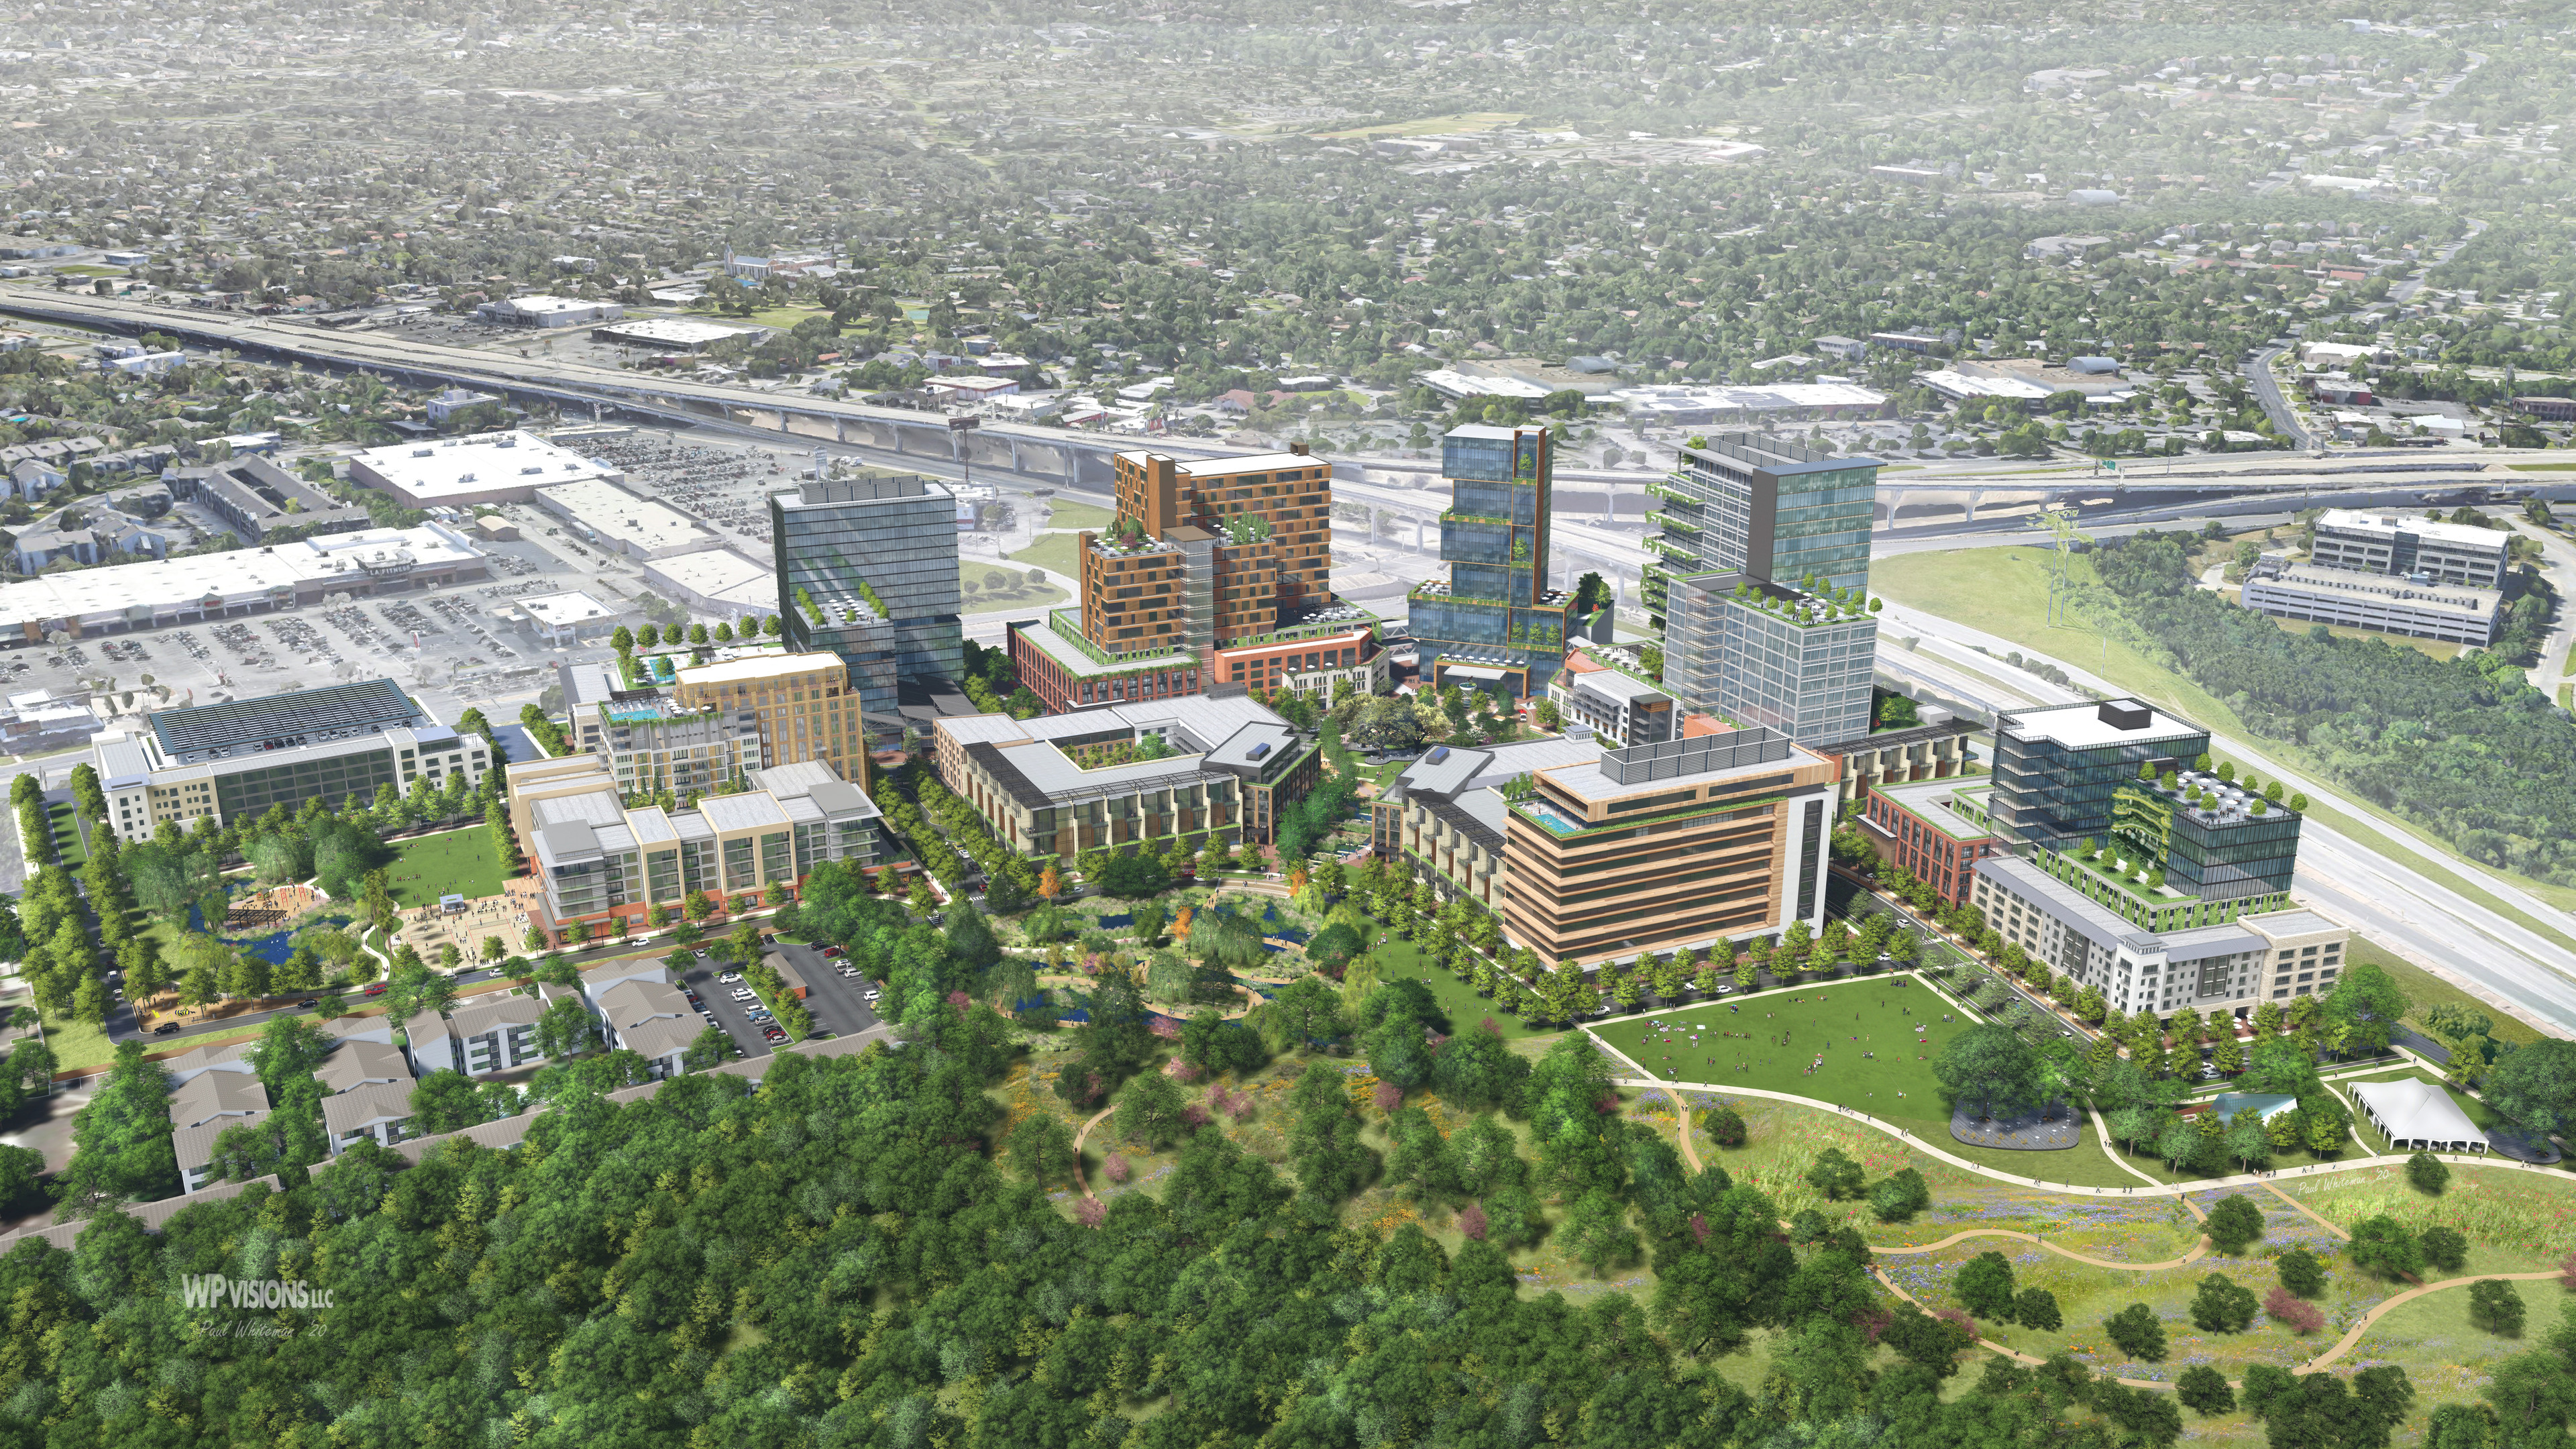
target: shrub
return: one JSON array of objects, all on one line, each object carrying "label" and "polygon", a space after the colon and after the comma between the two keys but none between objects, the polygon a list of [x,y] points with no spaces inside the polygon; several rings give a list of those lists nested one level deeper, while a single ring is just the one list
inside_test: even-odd
[{"label": "shrub", "polygon": [[2045,1289],[2033,1287],[2023,1289],[2016,1295],[2014,1303],[2014,1318],[2021,1326],[2041,1332],[2054,1332],[2063,1326],[2061,1310],[2052,1292]]},{"label": "shrub", "polygon": [[2183,1405],[2204,1416],[2212,1416],[2234,1412],[2235,1395],[2226,1378],[2214,1367],[2199,1365],[2185,1371],[2178,1381],[2178,1398]]},{"label": "shrub", "polygon": [[2449,1227],[2438,1226],[2425,1229],[2417,1241],[2426,1265],[2448,1272],[2457,1272],[2464,1268],[2467,1244],[2463,1235]]},{"label": "shrub", "polygon": [[1487,1230],[1487,1219],[1480,1205],[1471,1203],[1458,1214],[1458,1224],[1463,1236],[1474,1241],[1483,1241]]},{"label": "shrub", "polygon": [[2280,1254],[2276,1262],[2281,1284],[2291,1293],[2303,1298],[2313,1298],[2323,1293],[2326,1286],[2326,1271],[2321,1261],[2305,1247],[2294,1247]]},{"label": "shrub", "polygon": [[2275,1285],[2263,1300],[2263,1310],[2271,1319],[2298,1334],[2310,1333],[2324,1327],[2325,1317],[2321,1308],[2296,1296],[2287,1287]]},{"label": "shrub", "polygon": [[1741,1147],[1747,1139],[1747,1130],[1742,1116],[1730,1107],[1720,1106],[1702,1113],[1700,1118],[1703,1129],[1715,1144],[1726,1147]]},{"label": "shrub", "polygon": [[2252,1324],[2257,1308],[2257,1300],[2252,1292],[2222,1275],[2210,1274],[2203,1279],[2191,1303],[2190,1316],[2195,1326],[2210,1332],[2242,1332]]},{"label": "shrub", "polygon": [[2264,1213],[2250,1200],[2239,1193],[2223,1199],[2211,1210],[2204,1229],[2217,1251],[2231,1256],[2241,1254],[2249,1244],[2262,1235],[2265,1225]]},{"label": "shrub", "polygon": [[2161,1323],[2151,1308],[2142,1303],[2134,1303],[2110,1316],[2105,1322],[2106,1333],[2119,1348],[2132,1359],[2148,1362],[2160,1361],[2166,1354],[2166,1335]]},{"label": "shrub", "polygon": [[2409,1157],[2405,1169],[2408,1182],[2415,1189],[2428,1195],[2438,1195],[2444,1191],[2451,1176],[2450,1168],[2429,1152],[2419,1151]]},{"label": "shrub", "polygon": [[2469,1315],[2473,1324],[2499,1336],[2519,1337],[2525,1320],[2525,1304],[2512,1283],[2498,1279],[2482,1279],[2471,1285]]},{"label": "shrub", "polygon": [[1836,1148],[1826,1148],[1819,1156],[1805,1177],[1806,1182],[1828,1200],[1861,1195],[1864,1183],[1864,1173],[1861,1167]]}]

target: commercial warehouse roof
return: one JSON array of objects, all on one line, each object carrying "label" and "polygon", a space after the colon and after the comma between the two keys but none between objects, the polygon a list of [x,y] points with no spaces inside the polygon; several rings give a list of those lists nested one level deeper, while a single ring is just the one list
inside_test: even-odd
[{"label": "commercial warehouse roof", "polygon": [[484,560],[486,555],[461,533],[434,522],[415,529],[371,529],[217,553],[96,567],[0,585],[0,630],[77,618],[86,624],[144,621],[205,606],[213,608],[275,600],[323,586],[346,587]]},{"label": "commercial warehouse roof", "polygon": [[594,479],[619,479],[623,475],[612,467],[540,439],[526,430],[511,430],[428,443],[402,444],[363,451],[351,457],[351,469],[363,479],[382,479],[385,485],[425,507],[453,499],[477,498],[513,486],[536,488]]},{"label": "commercial warehouse roof", "polygon": [[721,548],[722,540],[711,530],[679,510],[629,492],[598,476],[544,487],[534,494],[537,504],[596,535],[599,540],[634,556],[657,557]]}]

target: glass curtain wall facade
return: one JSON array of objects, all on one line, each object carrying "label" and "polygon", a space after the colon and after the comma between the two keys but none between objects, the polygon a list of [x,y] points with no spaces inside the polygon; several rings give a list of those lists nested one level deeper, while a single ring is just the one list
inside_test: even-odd
[{"label": "glass curtain wall facade", "polygon": [[869,731],[881,737],[901,733],[898,692],[904,683],[951,684],[963,675],[963,643],[955,505],[951,491],[936,481],[913,475],[870,474],[857,477],[808,481],[799,492],[770,498],[781,612],[790,649],[834,652],[848,664]]},{"label": "glass curtain wall facade", "polygon": [[1767,435],[1747,433],[1715,436],[1682,451],[1682,465],[1652,490],[1663,505],[1649,518],[1660,530],[1648,540],[1650,560],[1644,572],[1644,599],[1653,623],[1663,625],[1670,584],[1680,578],[1712,572],[1739,572],[1753,578],[1802,585],[1812,578],[1818,587],[1866,589],[1878,463],[1873,459],[1840,457]]},{"label": "glass curtain wall facade", "polygon": [[1772,729],[1802,745],[1854,739],[1868,732],[1873,693],[1876,619],[1863,610],[1839,606],[1799,591],[1729,573],[1700,575],[1674,581],[1668,599],[1665,683],[1687,710]]},{"label": "glass curtain wall facade", "polygon": [[1998,837],[2008,845],[2063,851],[2079,849],[2087,839],[2108,840],[2119,823],[2119,791],[2138,783],[2141,766],[2151,761],[2177,760],[2188,763],[2209,750],[2208,732],[2139,707],[2140,723],[2125,727],[2108,722],[2121,701],[2003,714],[1997,724],[1990,816]]},{"label": "glass curtain wall facade", "polygon": [[1548,588],[1551,468],[1550,437],[1543,427],[1511,428],[1469,424],[1452,430],[1443,438],[1443,471],[1452,488],[1452,507],[1442,515],[1441,558],[1451,566],[1448,583],[1420,585],[1411,596],[1411,620],[1422,668],[1430,681],[1494,689],[1516,699],[1543,690],[1563,662],[1569,594]]}]

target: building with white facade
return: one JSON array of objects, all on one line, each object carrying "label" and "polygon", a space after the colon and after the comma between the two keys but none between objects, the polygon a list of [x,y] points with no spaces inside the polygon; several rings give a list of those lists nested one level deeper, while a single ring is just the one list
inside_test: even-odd
[{"label": "building with white facade", "polygon": [[540,508],[564,520],[570,533],[632,559],[655,560],[722,548],[723,540],[705,525],[669,505],[634,494],[601,477],[538,488],[533,499]]},{"label": "building with white facade", "polygon": [[2472,647],[2490,646],[2501,632],[2505,618],[2503,596],[2498,590],[2266,559],[2244,580],[2238,599],[2243,607],[2274,617],[2448,641]]},{"label": "building with white facade", "polygon": [[489,577],[489,558],[469,537],[442,523],[410,529],[361,529],[266,546],[97,567],[0,584],[0,644],[39,643],[57,631],[78,637],[152,629],[318,604],[326,594],[380,595],[415,588],[443,587]]},{"label": "building with white facade", "polygon": [[595,480],[623,482],[622,471],[542,439],[522,428],[450,439],[398,444],[359,452],[348,460],[351,480],[389,493],[405,506],[417,509],[531,501],[539,489]]},{"label": "building with white facade", "polygon": [[582,299],[540,294],[483,303],[475,309],[477,320],[494,325],[547,329],[574,327],[616,321],[624,316],[622,304],[611,301]]}]

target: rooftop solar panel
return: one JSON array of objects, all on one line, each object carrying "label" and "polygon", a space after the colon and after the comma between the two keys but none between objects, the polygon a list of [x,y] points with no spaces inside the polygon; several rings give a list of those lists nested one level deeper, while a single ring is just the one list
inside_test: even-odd
[{"label": "rooftop solar panel", "polygon": [[151,724],[166,756],[181,762],[304,745],[413,724],[423,718],[415,704],[388,678],[155,713]]}]

